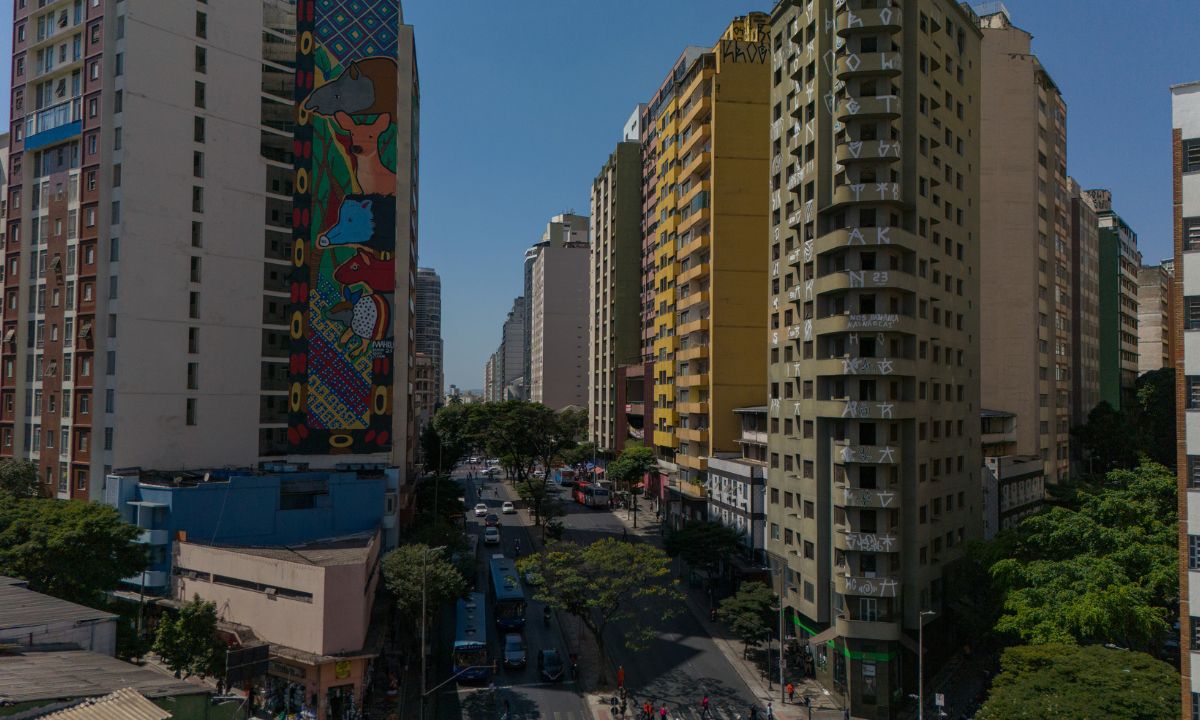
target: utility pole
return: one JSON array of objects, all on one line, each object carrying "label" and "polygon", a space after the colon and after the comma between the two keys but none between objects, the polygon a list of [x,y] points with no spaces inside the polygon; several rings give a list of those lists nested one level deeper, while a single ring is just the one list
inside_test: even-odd
[{"label": "utility pole", "polygon": [[778,568],[780,581],[779,590],[778,612],[779,650],[778,658],[779,664],[779,685],[781,696],[781,707],[784,703],[786,698],[784,675],[784,615],[783,611],[784,595],[784,587],[785,575],[782,567]]},{"label": "utility pole", "polygon": [[923,627],[925,623],[925,617],[937,614],[929,610],[920,612],[919,621],[918,671],[919,675],[918,684],[918,720],[923,720],[923,712],[924,708],[923,691]]}]

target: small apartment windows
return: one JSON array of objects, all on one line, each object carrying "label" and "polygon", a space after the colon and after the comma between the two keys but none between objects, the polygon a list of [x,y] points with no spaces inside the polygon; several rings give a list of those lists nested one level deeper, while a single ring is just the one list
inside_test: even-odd
[{"label": "small apartment windows", "polygon": [[114,61],[114,76],[119,77],[123,75],[123,53],[119,52],[115,54]]},{"label": "small apartment windows", "polygon": [[199,73],[206,73],[206,68],[207,64],[206,57],[206,49],[202,47],[195,47],[195,71]]},{"label": "small apartment windows", "polygon": [[204,178],[204,153],[199,151],[193,151],[193,176],[197,178]]},{"label": "small apartment windows", "polygon": [[201,117],[194,117],[194,142],[205,143],[205,118]]},{"label": "small apartment windows", "polygon": [[114,151],[122,149],[123,143],[123,131],[121,127],[115,127],[113,133],[113,147]]},{"label": "small apartment windows", "polygon": [[1196,535],[1188,534],[1188,566],[1189,570],[1200,570],[1200,535]]},{"label": "small apartment windows", "polygon": [[1186,388],[1185,405],[1186,409],[1191,410],[1200,409],[1200,377],[1196,376],[1186,376]]},{"label": "small apartment windows", "polygon": [[195,185],[192,189],[192,206],[193,212],[200,213],[204,213],[204,188]]},{"label": "small apartment windows", "polygon": [[207,17],[206,13],[197,11],[196,15],[195,26],[195,35],[199,38],[207,38]]},{"label": "small apartment windows", "polygon": [[198,108],[206,108],[206,88],[205,83],[198,81],[194,82],[194,105]]},{"label": "small apartment windows", "polygon": [[1200,170],[1200,138],[1182,140],[1182,172],[1191,172]]},{"label": "small apartment windows", "polygon": [[203,229],[202,223],[198,221],[193,221],[191,225],[191,243],[193,247],[202,247]]},{"label": "small apartment windows", "polygon": [[98,115],[98,98],[91,98],[88,102],[88,118],[96,118]]}]

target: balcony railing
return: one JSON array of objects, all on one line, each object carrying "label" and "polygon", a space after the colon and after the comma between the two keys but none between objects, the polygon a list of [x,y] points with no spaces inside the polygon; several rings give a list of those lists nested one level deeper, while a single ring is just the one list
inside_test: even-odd
[{"label": "balcony railing", "polygon": [[26,121],[25,133],[27,137],[59,127],[82,119],[81,104],[81,97],[75,97],[66,101],[34,113]]}]

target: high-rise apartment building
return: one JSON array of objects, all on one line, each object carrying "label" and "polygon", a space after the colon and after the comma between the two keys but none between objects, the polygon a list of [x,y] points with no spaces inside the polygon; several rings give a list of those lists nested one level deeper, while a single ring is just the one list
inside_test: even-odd
[{"label": "high-rise apartment building", "polygon": [[498,400],[498,392],[496,388],[496,377],[499,353],[498,351],[491,354],[484,365],[484,375],[483,398],[486,403]]},{"label": "high-rise apartment building", "polygon": [[[1015,415],[1016,454],[1042,457],[1046,482],[1063,481],[1069,473],[1070,405],[1072,341],[1070,202],[1066,170],[1066,106],[1056,84],[1031,49],[1032,35],[1014,25],[1002,4],[982,17],[981,104],[982,145],[980,166],[980,368],[982,407]],[[947,169],[938,180],[945,184],[957,183],[958,170]]]},{"label": "high-rise apartment building", "polygon": [[1170,299],[1173,293],[1174,275],[1174,263],[1170,259],[1158,265],[1141,265],[1137,272],[1138,283],[1137,293],[1138,307],[1138,374],[1171,366],[1172,346],[1169,320],[1174,306]]},{"label": "high-rise apartment building", "polygon": [[[416,77],[411,28],[402,24],[397,0],[369,3],[379,15],[370,32],[357,31],[401,78],[389,118],[402,141],[395,144],[401,170],[375,191],[392,197],[401,230],[388,249],[400,261],[394,281],[398,312],[381,314],[389,341],[364,355],[349,322],[293,305],[295,265],[323,252],[318,238],[297,236],[292,194],[299,192],[293,148],[298,116],[326,128],[333,117],[298,111],[294,68],[313,47],[298,47],[296,0],[161,2],[149,0],[33,0],[14,4],[11,165],[4,275],[5,318],[0,367],[0,455],[34,460],[48,495],[98,498],[103,475],[112,467],[192,467],[244,465],[288,452],[320,464],[335,450],[369,453],[369,459],[408,465],[408,306],[411,273],[404,261],[415,257],[415,147]],[[329,398],[327,430],[309,433],[321,374],[353,365],[343,398]],[[372,357],[396,358],[394,371],[371,378]],[[367,409],[372,386],[386,399],[379,414]],[[389,297],[361,285],[360,295],[377,304]],[[296,331],[307,340],[306,361],[297,359]],[[302,448],[296,441],[301,424],[314,444]],[[338,250],[342,262],[354,251]]]},{"label": "high-rise apartment building", "polygon": [[1088,194],[1082,192],[1075,178],[1068,178],[1071,214],[1071,327],[1073,332],[1071,350],[1071,427],[1082,425],[1086,421],[1088,413],[1100,402],[1099,279],[1099,227],[1095,209]]},{"label": "high-rise apartment building", "polygon": [[587,243],[560,244],[553,241],[540,248],[532,267],[532,292],[529,315],[532,323],[527,334],[530,338],[529,399],[557,410],[569,406],[584,408],[588,406],[589,262],[590,249]]},{"label": "high-rise apartment building", "polygon": [[981,532],[980,433],[980,103],[981,33],[971,9],[949,0],[908,0],[886,3],[784,0],[772,12],[769,394],[767,548],[772,567],[781,575],[786,619],[801,636],[815,636],[819,678],[843,689],[855,717],[895,718],[906,692],[915,688],[913,646],[922,623],[939,629],[925,644],[953,641],[940,619],[948,598],[942,573]]},{"label": "high-rise apartment building", "polygon": [[719,451],[735,452],[742,429],[735,408],[761,404],[765,373],[765,352],[760,333],[764,328],[766,245],[750,239],[765,235],[769,61],[767,15],[754,13],[733,19],[713,48],[695,56],[683,71],[667,101],[657,103],[651,121],[657,125],[658,185],[655,192],[658,221],[653,232],[655,279],[654,406],[653,441],[669,471],[670,499],[668,522],[706,516],[707,459]]},{"label": "high-rise apartment building", "polygon": [[441,278],[433,268],[418,268],[416,278],[415,333],[414,343],[415,351],[426,355],[430,360],[435,401],[440,403],[444,388],[444,349],[441,318],[442,307],[441,296]]},{"label": "high-rise apartment building", "polygon": [[632,115],[623,136],[592,184],[590,206],[592,227],[591,232],[589,298],[588,397],[589,438],[599,449],[616,452],[624,447],[629,425],[621,390],[627,376],[618,373],[621,366],[640,365],[642,354],[641,297],[642,275],[642,157],[639,107]]},{"label": "high-rise apartment building", "polygon": [[524,375],[520,386],[524,393],[521,399],[529,400],[532,383],[531,333],[533,325],[533,276],[535,262],[544,248],[552,246],[588,248],[589,244],[590,218],[567,212],[553,217],[549,221],[540,241],[531,246],[524,255],[523,268],[524,277],[523,296],[526,300],[524,324],[525,337],[523,351]]},{"label": "high-rise apartment building", "polygon": [[1137,249],[1137,235],[1113,209],[1111,191],[1104,189],[1085,190],[1090,197],[1098,219],[1099,323],[1099,347],[1100,399],[1119,409],[1131,403],[1138,371],[1138,270],[1141,265],[1141,253]]},{"label": "high-rise apartment building", "polygon": [[513,304],[502,326],[501,343],[495,354],[495,363],[493,368],[494,400],[527,400],[528,396],[525,383],[526,371],[524,347],[527,335],[526,330],[527,304],[525,296],[520,296],[514,299]]},{"label": "high-rise apartment building", "polygon": [[[1172,151],[1174,253],[1176,313],[1172,316],[1171,331],[1179,349],[1174,358],[1177,420],[1176,428],[1179,508],[1180,576],[1180,638],[1195,638],[1200,618],[1190,614],[1200,610],[1200,600],[1192,597],[1191,588],[1200,589],[1200,531],[1192,511],[1200,512],[1200,341],[1200,210],[1200,81],[1172,86]],[[1182,718],[1193,718],[1200,709],[1200,657],[1196,643],[1185,641],[1181,660],[1182,690]]]}]

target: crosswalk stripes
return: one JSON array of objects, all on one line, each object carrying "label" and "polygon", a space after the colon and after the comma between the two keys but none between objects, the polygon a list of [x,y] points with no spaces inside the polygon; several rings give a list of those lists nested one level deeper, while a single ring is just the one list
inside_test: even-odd
[{"label": "crosswalk stripes", "polygon": [[[748,711],[739,713],[736,709],[714,706],[705,715],[700,708],[682,707],[668,707],[667,720],[748,720]],[[596,715],[601,720],[643,720],[640,710],[626,713],[623,717],[619,714],[614,714],[607,710]],[[653,716],[653,720],[660,720],[660,716],[656,707]],[[763,720],[763,716],[760,712],[759,719]],[[555,720],[559,720],[556,713]]]}]

